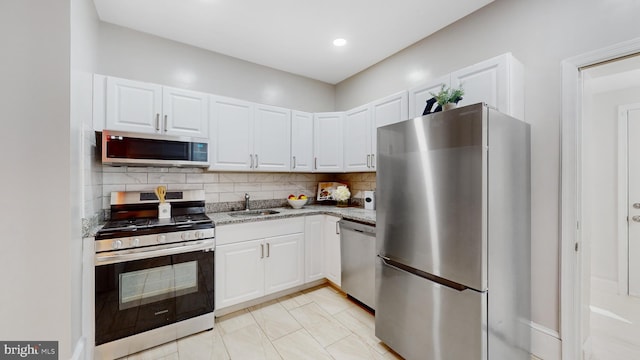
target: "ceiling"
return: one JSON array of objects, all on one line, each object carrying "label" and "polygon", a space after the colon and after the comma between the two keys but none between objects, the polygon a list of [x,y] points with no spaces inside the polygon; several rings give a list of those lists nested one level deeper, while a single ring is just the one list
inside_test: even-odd
[{"label": "ceiling", "polygon": [[[99,18],[104,21],[277,69],[333,84],[337,83],[367,68],[486,5],[494,0],[457,0],[453,6],[446,0],[350,0],[346,1],[334,0],[309,1],[300,0],[94,0]],[[335,47],[332,42],[337,38],[344,38],[348,43],[342,47]]]}]

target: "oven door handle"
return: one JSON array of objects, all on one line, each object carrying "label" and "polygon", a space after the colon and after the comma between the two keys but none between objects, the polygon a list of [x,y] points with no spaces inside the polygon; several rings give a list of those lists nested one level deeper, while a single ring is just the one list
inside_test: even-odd
[{"label": "oven door handle", "polygon": [[215,244],[214,240],[206,240],[202,241],[198,241],[185,245],[177,246],[168,245],[160,249],[144,249],[144,248],[116,252],[100,253],[95,255],[95,265],[105,265],[115,263],[137,260],[145,259],[162,256],[172,255],[194,251],[205,250],[214,250]]}]

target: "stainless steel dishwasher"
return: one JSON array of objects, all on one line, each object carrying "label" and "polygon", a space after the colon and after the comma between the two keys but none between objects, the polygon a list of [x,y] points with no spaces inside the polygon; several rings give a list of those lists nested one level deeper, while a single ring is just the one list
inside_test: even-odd
[{"label": "stainless steel dishwasher", "polygon": [[341,287],[348,295],[375,310],[375,269],[376,251],[375,247],[376,241],[375,227],[347,220],[339,221],[341,240]]}]

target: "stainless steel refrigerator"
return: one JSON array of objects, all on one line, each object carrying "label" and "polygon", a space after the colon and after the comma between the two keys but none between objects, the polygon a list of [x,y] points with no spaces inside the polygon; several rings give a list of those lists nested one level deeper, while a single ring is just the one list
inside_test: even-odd
[{"label": "stainless steel refrigerator", "polygon": [[471,360],[475,359],[512,360],[530,359],[530,128],[528,124],[503,114],[482,104],[476,104],[408,120],[379,128],[377,135],[378,168],[377,173],[377,222],[376,302],[375,335],[407,360]]}]

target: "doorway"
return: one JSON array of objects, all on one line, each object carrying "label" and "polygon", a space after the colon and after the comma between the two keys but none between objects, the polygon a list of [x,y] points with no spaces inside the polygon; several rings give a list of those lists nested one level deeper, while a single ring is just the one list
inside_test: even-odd
[{"label": "doorway", "polygon": [[579,267],[581,310],[580,326],[581,360],[617,360],[640,359],[640,259],[640,56],[628,56],[622,59],[584,68],[580,72],[582,83],[582,116],[578,142],[580,146],[578,207],[582,226],[580,239],[582,251]]}]

